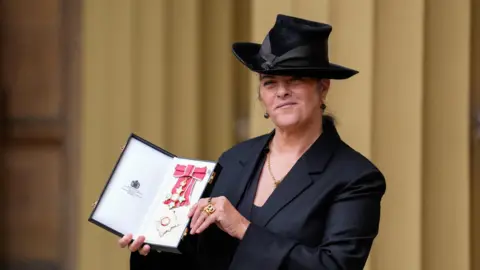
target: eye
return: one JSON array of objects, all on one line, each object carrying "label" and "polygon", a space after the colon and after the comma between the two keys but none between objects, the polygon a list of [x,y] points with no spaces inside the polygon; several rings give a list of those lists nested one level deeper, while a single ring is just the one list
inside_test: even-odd
[{"label": "eye", "polygon": [[268,86],[275,83],[274,82],[273,80],[267,80],[263,82],[263,86]]},{"label": "eye", "polygon": [[299,83],[303,82],[303,78],[301,77],[295,76],[297,77],[292,77],[290,81],[292,83]]}]

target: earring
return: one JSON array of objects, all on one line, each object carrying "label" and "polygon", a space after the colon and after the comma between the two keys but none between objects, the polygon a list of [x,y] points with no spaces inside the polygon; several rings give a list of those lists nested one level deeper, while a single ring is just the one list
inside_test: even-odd
[{"label": "earring", "polygon": [[321,108],[324,112],[327,106],[323,103],[321,104]]},{"label": "earring", "polygon": [[267,119],[269,118],[269,114],[267,112],[264,114],[264,118]]}]

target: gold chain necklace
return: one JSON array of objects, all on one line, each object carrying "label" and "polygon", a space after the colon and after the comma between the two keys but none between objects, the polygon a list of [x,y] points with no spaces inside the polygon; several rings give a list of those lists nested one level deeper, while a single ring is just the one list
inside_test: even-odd
[{"label": "gold chain necklace", "polygon": [[272,178],[274,182],[274,186],[275,188],[279,185],[282,180],[283,179],[277,180],[274,176],[271,169],[270,158],[270,154],[271,156],[270,151],[267,155],[267,162],[269,173]]}]

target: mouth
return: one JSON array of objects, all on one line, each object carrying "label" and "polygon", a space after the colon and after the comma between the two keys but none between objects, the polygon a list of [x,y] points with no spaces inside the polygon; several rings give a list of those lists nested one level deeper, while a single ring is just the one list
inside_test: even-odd
[{"label": "mouth", "polygon": [[298,103],[292,102],[286,102],[288,103],[283,103],[275,107],[275,109],[286,108],[296,105]]}]

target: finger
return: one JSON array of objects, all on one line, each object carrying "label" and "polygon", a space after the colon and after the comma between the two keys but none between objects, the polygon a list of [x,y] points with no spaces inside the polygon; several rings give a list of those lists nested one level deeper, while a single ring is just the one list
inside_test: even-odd
[{"label": "finger", "polygon": [[190,209],[187,216],[189,217],[187,218],[191,218],[196,209],[198,204],[197,203],[193,205]]},{"label": "finger", "polygon": [[136,251],[140,248],[143,243],[145,239],[145,237],[143,236],[139,236],[129,247],[130,251],[134,252]]},{"label": "finger", "polygon": [[195,209],[190,222],[190,227],[193,228],[193,226],[196,222],[200,216],[201,212],[200,214],[200,209],[197,205],[196,209]]},{"label": "finger", "polygon": [[197,205],[194,212],[191,222],[191,226],[193,229],[192,224],[195,224],[197,220],[200,216],[204,206],[206,205],[206,201],[203,199],[201,199],[197,204]]},{"label": "finger", "polygon": [[200,217],[196,220],[195,224],[192,226],[191,231],[194,234],[200,225],[205,221],[208,216],[204,211],[201,211]]},{"label": "finger", "polygon": [[216,215],[213,214],[209,216],[204,220],[204,222],[200,224],[194,233],[197,234],[201,233],[202,232],[206,229],[212,224],[216,221]]},{"label": "finger", "polygon": [[148,255],[148,254],[150,251],[150,246],[148,245],[144,245],[139,251],[140,254],[144,256]]},{"label": "finger", "polygon": [[130,242],[132,239],[132,234],[128,234],[124,236],[120,239],[119,239],[118,243],[121,248],[125,248]]}]

